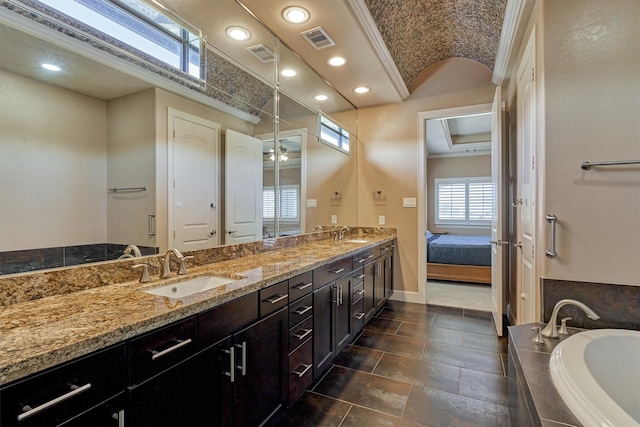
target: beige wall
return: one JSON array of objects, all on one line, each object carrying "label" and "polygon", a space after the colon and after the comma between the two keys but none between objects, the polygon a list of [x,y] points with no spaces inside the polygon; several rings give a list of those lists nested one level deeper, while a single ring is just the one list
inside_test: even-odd
[{"label": "beige wall", "polygon": [[0,193],[2,197],[0,204],[0,251],[95,243],[106,241],[106,208],[107,186],[106,151],[106,102],[9,73],[0,70],[2,89],[0,93]]},{"label": "beige wall", "polygon": [[543,277],[559,279],[626,284],[640,284],[640,170],[639,166],[585,171],[579,167],[583,161],[638,160],[640,155],[640,3],[636,0],[620,0],[605,2],[598,0],[581,0],[563,1],[545,0],[543,14],[544,18],[545,150],[545,203],[547,211],[559,217],[557,259],[542,261]]},{"label": "beige wall", "polygon": [[491,155],[484,155],[482,156],[453,157],[441,158],[428,158],[427,163],[427,193],[429,197],[427,205],[427,227],[429,231],[438,233],[447,232],[451,234],[480,235],[490,235],[490,227],[482,228],[475,227],[461,228],[436,226],[434,221],[435,217],[434,209],[435,205],[435,190],[434,179],[441,178],[478,177],[491,177]]},{"label": "beige wall", "polygon": [[[386,226],[397,228],[398,238],[398,258],[395,280],[398,290],[418,293],[418,243],[424,238],[419,236],[418,217],[421,213],[415,208],[402,208],[403,197],[422,197],[418,192],[418,169],[419,157],[418,144],[425,143],[418,140],[418,113],[429,111],[491,102],[494,92],[494,85],[490,83],[491,73],[485,69],[483,83],[463,91],[458,91],[455,81],[448,80],[446,76],[437,74],[425,84],[435,84],[445,89],[449,88],[448,94],[440,94],[420,99],[394,104],[362,109],[358,113],[358,226],[378,226],[378,215],[386,216]],[[374,203],[372,193],[377,190],[381,190],[386,198],[386,204],[380,205]]]}]

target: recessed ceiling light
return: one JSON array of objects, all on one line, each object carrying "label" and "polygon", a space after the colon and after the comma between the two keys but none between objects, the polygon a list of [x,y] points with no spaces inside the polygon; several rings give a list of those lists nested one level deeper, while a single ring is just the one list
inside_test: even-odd
[{"label": "recessed ceiling light", "polygon": [[334,66],[341,66],[345,64],[347,60],[341,57],[333,57],[328,60],[328,64]]},{"label": "recessed ceiling light", "polygon": [[43,69],[44,68],[51,71],[60,71],[61,69],[60,67],[52,64],[44,63],[42,65]]},{"label": "recessed ceiling light", "polygon": [[302,7],[296,6],[291,6],[284,9],[283,14],[283,18],[288,22],[294,24],[300,24],[308,21],[310,16],[308,11]]},{"label": "recessed ceiling light", "polygon": [[325,101],[329,99],[329,97],[327,95],[321,94],[314,97],[317,101]]},{"label": "recessed ceiling light", "polygon": [[362,94],[366,93],[370,91],[370,88],[365,86],[359,86],[361,87],[356,87],[353,91],[356,93]]},{"label": "recessed ceiling light", "polygon": [[243,41],[247,40],[251,38],[251,33],[247,30],[241,27],[235,26],[231,26],[233,27],[228,27],[226,30],[226,34],[231,38],[238,41]]},{"label": "recessed ceiling light", "polygon": [[291,69],[283,69],[280,74],[286,77],[292,77],[296,75],[297,74],[295,70]]}]

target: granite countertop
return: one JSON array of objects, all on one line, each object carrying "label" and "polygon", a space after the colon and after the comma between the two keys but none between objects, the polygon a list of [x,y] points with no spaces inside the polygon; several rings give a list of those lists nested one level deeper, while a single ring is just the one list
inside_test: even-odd
[{"label": "granite countertop", "polygon": [[547,427],[565,426],[570,427],[578,427],[582,426],[565,403],[552,382],[549,364],[551,353],[558,344],[570,336],[583,331],[583,329],[567,327],[569,332],[567,336],[560,335],[558,339],[544,337],[544,344],[537,344],[531,341],[536,333],[531,328],[537,326],[542,328],[546,325],[539,323],[534,323],[509,327],[509,350],[518,364],[517,368],[523,376],[526,383],[522,385],[527,389],[525,398],[530,399],[528,406],[536,413],[531,415],[538,418],[536,425]]},{"label": "granite countertop", "polygon": [[[143,284],[133,281],[87,289],[63,295],[57,295],[26,302],[0,307],[0,385],[4,384],[187,317],[342,258],[356,253],[365,248],[393,240],[395,235],[348,236],[364,242],[337,241],[330,239],[240,257],[233,259],[190,268],[188,275],[162,280],[152,276],[152,282]],[[208,274],[239,278],[236,282],[176,300],[148,294],[141,291]]]}]

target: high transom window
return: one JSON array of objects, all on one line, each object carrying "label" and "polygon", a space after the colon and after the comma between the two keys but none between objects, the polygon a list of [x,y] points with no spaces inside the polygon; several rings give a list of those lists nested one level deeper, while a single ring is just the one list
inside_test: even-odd
[{"label": "high transom window", "polygon": [[160,12],[143,1],[137,0],[40,0],[38,1],[74,19],[83,24],[91,27],[162,62],[178,69],[196,78],[201,78],[201,40],[194,30],[190,31],[167,14]]},{"label": "high transom window", "polygon": [[333,121],[320,113],[319,125],[320,141],[328,145],[336,148],[347,153],[350,153],[350,136],[349,132]]}]

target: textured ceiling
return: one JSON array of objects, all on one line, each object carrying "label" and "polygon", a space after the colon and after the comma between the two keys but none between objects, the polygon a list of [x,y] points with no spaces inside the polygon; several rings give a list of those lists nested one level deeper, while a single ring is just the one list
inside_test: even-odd
[{"label": "textured ceiling", "polygon": [[431,65],[448,58],[466,58],[474,60],[493,70],[497,53],[507,0],[364,0],[406,86],[412,91],[412,84],[418,75]]}]

